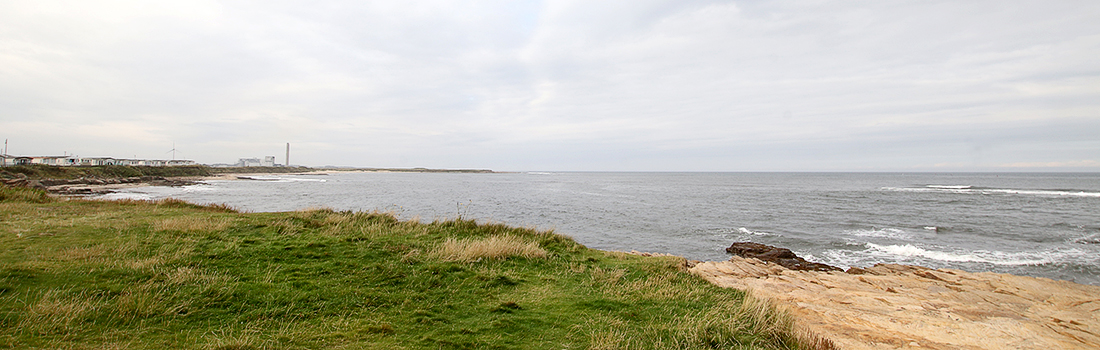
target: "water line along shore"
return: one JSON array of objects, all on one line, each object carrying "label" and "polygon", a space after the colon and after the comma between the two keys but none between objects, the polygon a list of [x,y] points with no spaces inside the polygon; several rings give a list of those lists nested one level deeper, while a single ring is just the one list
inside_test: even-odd
[{"label": "water line along shore", "polygon": [[[995,349],[1006,348],[1029,349],[1100,349],[1100,287],[1048,279],[995,273],[974,273],[951,269],[931,269],[917,266],[882,264],[870,268],[845,271],[796,271],[756,259],[735,257],[727,261],[691,262],[689,271],[719,286],[748,290],[760,297],[767,298],[786,308],[807,328],[834,341],[842,349]],[[197,177],[150,178],[144,181],[109,183],[94,179],[81,183],[48,185],[52,193],[73,192],[103,193],[138,186],[185,184],[208,180],[236,180],[242,177],[288,175],[324,175],[331,171],[300,173],[231,173]],[[352,170],[363,173],[387,170]]]},{"label": "water line along shore", "polygon": [[689,263],[689,271],[719,286],[746,290],[759,297],[770,299],[793,314],[800,324],[815,333],[831,340],[842,349],[1100,349],[1100,287],[1050,279],[988,272],[975,273],[952,269],[933,269],[917,266],[881,264],[868,268],[852,268],[847,271],[798,271],[758,259],[735,256],[731,260]]}]

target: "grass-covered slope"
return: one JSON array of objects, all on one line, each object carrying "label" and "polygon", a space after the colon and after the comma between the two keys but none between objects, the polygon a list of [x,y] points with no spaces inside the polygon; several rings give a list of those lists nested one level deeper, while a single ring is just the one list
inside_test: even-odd
[{"label": "grass-covered slope", "polygon": [[176,201],[144,202],[52,201],[36,190],[0,188],[0,348],[237,349],[303,349],[332,348],[420,349],[687,349],[798,348],[788,319],[735,290],[718,288],[680,270],[682,258],[644,257],[588,249],[555,233],[457,219],[426,224],[399,220],[388,214],[319,210],[283,213],[240,213],[218,206],[204,207]]}]

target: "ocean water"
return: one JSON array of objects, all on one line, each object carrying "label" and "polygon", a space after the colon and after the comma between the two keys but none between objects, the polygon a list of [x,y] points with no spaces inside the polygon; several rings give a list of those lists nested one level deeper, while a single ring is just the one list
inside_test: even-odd
[{"label": "ocean water", "polygon": [[223,203],[248,211],[285,211],[316,207],[361,211],[391,211],[405,219],[434,220],[461,217],[554,230],[592,248],[670,253],[697,260],[725,260],[730,256],[723,250],[733,242],[749,241],[789,248],[808,260],[843,267],[897,263],[1038,276],[1100,286],[1100,174],[826,173],[639,173],[532,172],[483,174],[433,173],[338,173],[327,175],[269,175],[256,180],[210,181],[196,186],[137,188],[103,197],[153,199],[172,197],[198,203]]}]

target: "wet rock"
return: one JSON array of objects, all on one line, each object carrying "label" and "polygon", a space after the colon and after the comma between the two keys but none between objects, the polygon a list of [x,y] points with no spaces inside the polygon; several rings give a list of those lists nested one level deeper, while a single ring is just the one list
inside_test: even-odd
[{"label": "wet rock", "polygon": [[68,184],[69,180],[63,179],[43,179],[39,181],[45,186],[52,186]]},{"label": "wet rock", "polygon": [[732,245],[725,250],[729,253],[746,258],[753,258],[778,264],[791,270],[810,271],[843,271],[839,268],[824,264],[809,262],[799,257],[788,249],[750,242],[739,242]]}]

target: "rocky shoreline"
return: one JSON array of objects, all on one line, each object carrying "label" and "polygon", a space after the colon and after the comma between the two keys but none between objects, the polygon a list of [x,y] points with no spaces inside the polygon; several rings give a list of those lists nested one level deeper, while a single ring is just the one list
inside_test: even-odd
[{"label": "rocky shoreline", "polygon": [[986,272],[974,273],[951,269],[932,269],[916,266],[881,264],[869,268],[823,269],[819,266],[800,269],[785,268],[782,259],[794,260],[783,249],[754,244],[734,244],[729,251],[737,255],[728,261],[692,263],[688,270],[719,286],[747,290],[759,297],[767,298],[788,309],[804,327],[831,340],[842,349],[1100,349],[1100,287],[1048,279]]},{"label": "rocky shoreline", "polygon": [[[708,262],[686,261],[687,270],[719,286],[745,290],[788,310],[805,329],[830,340],[841,349],[1100,349],[1100,287],[1048,279],[993,273],[975,273],[951,269],[932,269],[916,266],[881,264],[868,268],[850,268],[846,271],[833,266],[805,261],[787,249],[742,241],[726,249],[735,256],[728,261]],[[242,179],[241,174],[223,174],[212,177],[169,178],[154,176],[119,178],[31,179],[22,174],[1,172],[0,182],[9,186],[39,188],[60,196],[86,196],[110,193],[123,188],[141,186],[187,186],[205,179]],[[633,252],[642,255],[665,255]]]},{"label": "rocky shoreline", "polygon": [[75,179],[32,179],[21,173],[12,173],[4,172],[0,177],[0,182],[8,186],[34,188],[44,190],[51,194],[65,196],[84,196],[105,194],[114,192],[119,189],[124,188],[142,186],[185,186],[198,183],[192,178],[168,178],[157,176],[149,176],[118,178],[87,178],[83,177]]}]

